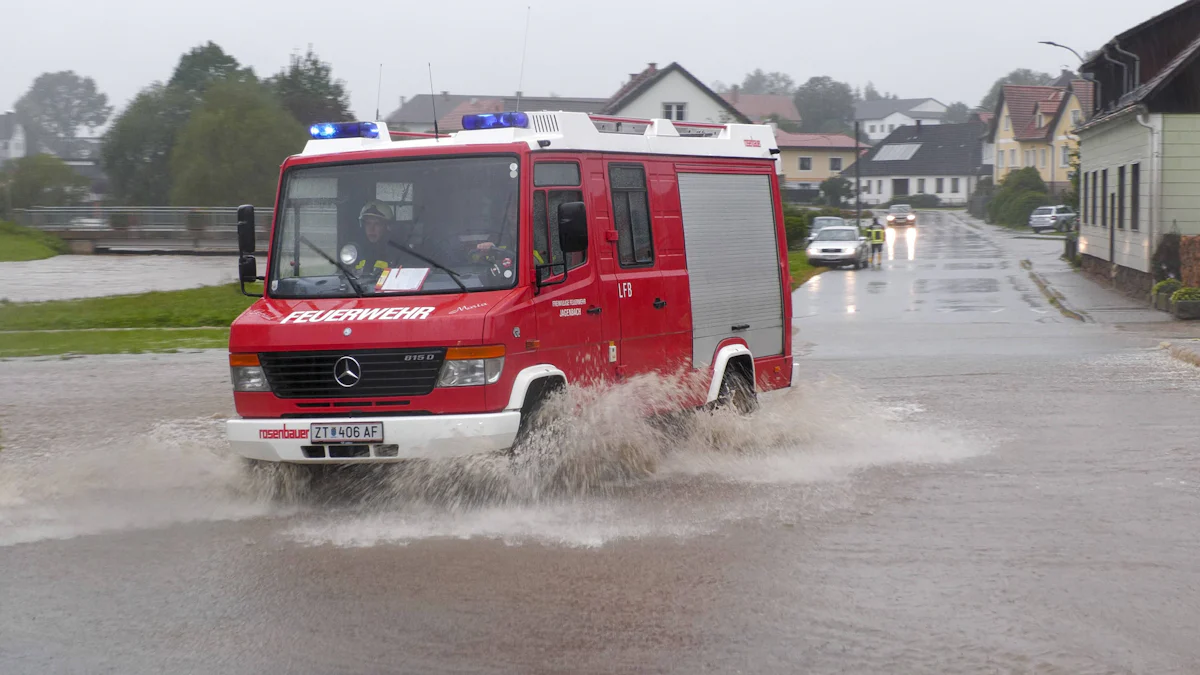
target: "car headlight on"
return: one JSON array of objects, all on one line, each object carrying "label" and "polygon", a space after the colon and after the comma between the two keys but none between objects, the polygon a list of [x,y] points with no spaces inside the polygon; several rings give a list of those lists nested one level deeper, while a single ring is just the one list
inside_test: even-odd
[{"label": "car headlight on", "polygon": [[914,221],[916,217],[915,218],[915,214],[910,214],[907,216],[907,220],[912,221]]},{"label": "car headlight on", "polygon": [[895,220],[895,216],[893,215],[889,215],[885,218],[889,221],[893,221]]},{"label": "car headlight on", "polygon": [[479,347],[453,347],[448,349],[437,383],[437,387],[478,386],[497,382],[503,369],[505,349],[503,345],[494,345]]},{"label": "car headlight on", "polygon": [[231,380],[235,392],[270,392],[270,387],[259,361],[257,354],[231,353],[229,357]]}]

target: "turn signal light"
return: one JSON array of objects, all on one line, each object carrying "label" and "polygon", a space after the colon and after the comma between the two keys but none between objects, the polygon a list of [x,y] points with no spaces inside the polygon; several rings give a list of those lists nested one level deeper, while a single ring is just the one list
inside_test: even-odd
[{"label": "turn signal light", "polygon": [[240,367],[259,366],[260,364],[258,355],[255,353],[229,353],[229,365],[232,367]]},{"label": "turn signal light", "polygon": [[505,354],[505,349],[504,345],[487,345],[489,346],[469,347],[452,347],[448,348],[445,360],[464,360],[481,359],[502,358]]}]

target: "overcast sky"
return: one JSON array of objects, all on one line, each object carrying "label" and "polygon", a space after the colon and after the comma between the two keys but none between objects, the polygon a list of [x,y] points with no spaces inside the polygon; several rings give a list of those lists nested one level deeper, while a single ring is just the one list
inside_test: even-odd
[{"label": "overcast sky", "polygon": [[737,82],[752,68],[787,71],[798,83],[821,74],[860,86],[872,80],[881,91],[976,105],[994,79],[1018,66],[1053,72],[1079,63],[1068,51],[1036,44],[1050,39],[1084,52],[1174,4],[1178,0],[1008,0],[832,1],[786,0],[757,7],[745,2],[612,0],[531,0],[527,2],[448,0],[353,3],[315,0],[209,0],[184,4],[161,0],[59,0],[52,11],[36,11],[33,0],[2,0],[28,9],[16,13],[18,30],[9,30],[0,44],[0,110],[10,108],[40,72],[70,70],[92,77],[119,110],[145,85],[168,78],[181,53],[210,39],[261,75],[273,74],[309,43],[349,87],[352,108],[362,119],[374,119],[379,68],[382,62],[381,114],[396,108],[399,97],[429,92],[426,63],[432,61],[435,90],[486,95],[507,95],[518,90],[527,5],[531,7],[523,89],[527,94],[607,97],[648,62],[678,61],[704,82]]}]

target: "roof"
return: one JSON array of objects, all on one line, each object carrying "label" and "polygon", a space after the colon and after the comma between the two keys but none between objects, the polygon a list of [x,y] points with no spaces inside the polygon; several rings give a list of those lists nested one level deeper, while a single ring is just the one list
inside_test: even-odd
[{"label": "roof", "polygon": [[855,119],[862,120],[882,119],[897,112],[903,113],[916,119],[919,114],[922,119],[942,119],[944,113],[912,112],[912,108],[927,102],[937,100],[930,98],[913,98],[911,99],[882,99],[870,101],[862,101],[855,104]]},{"label": "roof", "polygon": [[857,167],[852,165],[840,174],[847,177],[854,176],[857,170],[862,177],[905,176],[968,176],[988,174],[991,170],[983,165],[981,135],[985,127],[982,122],[899,127],[863,158]]},{"label": "roof", "polygon": [[1071,89],[1079,100],[1083,112],[1085,117],[1089,116],[1094,109],[1095,84],[1082,78],[1071,81]]},{"label": "roof", "polygon": [[[1195,7],[1200,6],[1200,0],[1188,0],[1162,12],[1114,37],[1108,44],[1120,43],[1130,39],[1145,31],[1155,27],[1159,24],[1175,18],[1180,14]],[[1087,70],[1103,60],[1101,48],[1089,59],[1082,64],[1081,70]]]},{"label": "roof", "polygon": [[[776,130],[775,136],[778,147],[783,148],[818,148],[841,149],[854,149],[856,145],[855,138],[841,134],[795,133],[784,132]],[[866,148],[866,144],[858,143],[857,147]]]},{"label": "roof", "polygon": [[728,112],[733,120],[743,123],[750,123],[751,119],[736,108],[676,62],[672,63],[660,70],[655,63],[650,63],[647,68],[639,73],[631,74],[630,78],[608,101],[600,112],[611,114],[618,114],[622,108],[631,103],[654,86],[658,82],[673,72],[679,73]]},{"label": "roof", "polygon": [[720,95],[751,120],[755,122],[764,122],[773,117],[783,121],[800,122],[801,116],[795,105],[794,98],[789,95],[761,94],[748,94],[742,93],[735,88],[731,91]]},{"label": "roof", "polygon": [[[503,107],[485,112],[513,111],[518,109],[518,100],[516,96],[494,96],[454,94],[443,92],[438,95],[420,94],[405,100],[402,106],[386,116],[386,123],[398,127],[404,125],[429,125],[433,122],[435,108],[439,119],[439,126],[441,118],[464,103],[482,101],[501,101]],[[520,96],[519,107],[524,110],[561,110],[571,112],[598,112],[608,100],[601,98],[562,97],[540,97]]]},{"label": "roof", "polygon": [[362,156],[364,160],[389,156],[378,152],[428,152],[438,148],[524,144],[533,152],[568,150],[754,159],[775,163],[777,147],[770,127],[763,125],[672,122],[668,120],[631,120],[569,112],[547,111],[527,112],[529,125],[522,127],[505,127],[457,132],[437,138],[426,137],[393,141],[385,123],[380,125],[377,137],[350,137],[308,141],[300,155],[352,160],[354,153],[374,151]]},{"label": "roof", "polygon": [[1034,140],[1042,138],[1048,133],[1046,127],[1038,127],[1035,112],[1039,103],[1060,100],[1067,90],[1061,87],[1005,84],[1002,89],[1001,97],[997,106],[997,111],[1007,105],[1012,129],[1016,140]]}]

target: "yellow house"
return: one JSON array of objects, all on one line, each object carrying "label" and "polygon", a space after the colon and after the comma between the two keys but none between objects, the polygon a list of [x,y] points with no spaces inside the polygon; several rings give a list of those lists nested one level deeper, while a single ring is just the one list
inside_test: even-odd
[{"label": "yellow house", "polygon": [[[855,138],[841,134],[789,133],[776,130],[776,141],[780,149],[779,168],[781,180],[789,189],[816,189],[826,179],[838,175],[855,162]],[[861,151],[869,149],[868,145],[860,144]]]},{"label": "yellow house", "polygon": [[1004,85],[995,116],[991,123],[991,141],[994,145],[994,180],[998,183],[1013,170],[1035,166],[1053,194],[1068,190],[1071,159],[1078,146],[1078,138],[1072,131],[1086,120],[1084,110],[1091,110],[1091,83],[1084,80],[1075,80],[1068,86]]}]

